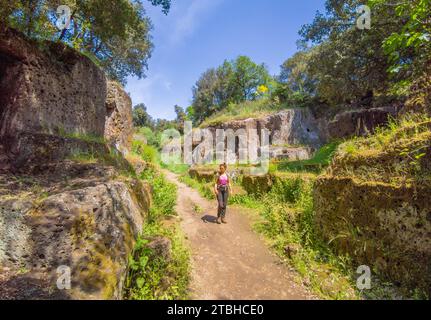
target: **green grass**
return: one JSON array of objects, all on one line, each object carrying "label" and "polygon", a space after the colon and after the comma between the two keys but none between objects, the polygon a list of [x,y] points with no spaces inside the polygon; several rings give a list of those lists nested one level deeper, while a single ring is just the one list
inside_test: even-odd
[{"label": "green grass", "polygon": [[85,164],[99,164],[107,166],[111,166],[115,167],[118,171],[120,175],[128,177],[136,177],[136,173],[132,165],[124,158],[122,154],[115,149],[114,148],[110,148],[108,153],[103,153],[97,152],[93,150],[87,151],[75,150],[66,158],[75,162]]},{"label": "green grass", "polygon": [[228,121],[237,120],[241,120],[249,118],[256,118],[264,116],[281,110],[287,107],[274,102],[268,98],[264,98],[258,100],[252,101],[248,101],[238,104],[232,104],[222,111],[217,113],[210,117],[205,120],[200,126],[200,127],[204,128],[209,126],[221,124]]},{"label": "green grass", "polygon": [[[327,245],[316,236],[313,220],[314,215],[312,194],[313,186],[313,179],[302,179],[300,174],[296,178],[277,181],[271,191],[261,196],[243,195],[233,195],[228,202],[232,205],[238,205],[253,212],[257,212],[259,216],[254,225],[254,229],[263,235],[273,250],[287,263],[293,266],[316,294],[325,299],[356,299],[360,296],[353,288],[353,275],[349,268],[348,259],[334,255]],[[201,183],[187,175],[180,179],[189,186],[199,191],[201,195],[209,199],[215,198],[208,184]],[[298,252],[291,258],[287,257],[286,248],[293,245],[298,247]]]},{"label": "green grass", "polygon": [[211,183],[207,183],[205,184],[200,182],[190,177],[190,176],[186,174],[180,177],[180,181],[187,185],[188,186],[197,190],[201,196],[209,200],[211,200],[215,199],[215,196],[213,190],[213,185],[215,185]]},{"label": "green grass", "polygon": [[338,175],[349,176],[362,181],[377,181],[395,186],[412,185],[430,185],[431,179],[431,171],[429,165],[429,152],[431,145],[431,116],[424,114],[408,114],[398,119],[390,121],[387,127],[378,128],[372,136],[353,138],[340,145],[334,158],[333,167]]},{"label": "green grass", "polygon": [[[184,236],[178,227],[171,229],[166,229],[159,223],[154,222],[145,224],[143,232],[136,244],[133,252],[129,257],[129,269],[126,281],[126,295],[129,300],[184,300],[188,298],[189,268],[189,254],[184,242]],[[157,236],[162,236],[168,238],[171,243],[171,256],[167,258],[156,255],[147,245],[151,239]]]},{"label": "green grass", "polygon": [[66,138],[75,139],[81,140],[90,143],[96,143],[105,144],[106,142],[105,138],[103,136],[99,136],[94,134],[87,134],[75,132],[73,133],[67,133],[63,128],[59,128],[58,132],[59,136]]},{"label": "green grass", "polygon": [[161,167],[170,171],[177,174],[183,174],[187,172],[189,170],[190,166],[185,164],[170,164],[160,163],[160,165]]},{"label": "green grass", "polygon": [[402,140],[409,139],[420,134],[429,132],[431,117],[426,114],[417,113],[413,114],[408,114],[398,119],[391,119],[386,127],[380,127],[376,129],[373,135],[366,137],[359,137],[348,140],[340,146],[340,153],[346,153],[351,156],[357,156],[366,155],[371,153],[382,152],[387,149],[387,147]]},{"label": "green grass", "polygon": [[[314,214],[312,193],[313,187],[313,181],[308,179],[302,179],[299,174],[297,178],[277,181],[270,192],[259,197],[247,195],[232,197],[232,203],[256,210],[260,214],[260,218],[254,226],[255,230],[264,235],[270,245],[281,258],[296,269],[303,281],[307,283],[314,292],[324,299],[358,299],[357,294],[353,288],[353,284],[348,267],[347,258],[335,256],[326,244],[322,242],[316,234],[314,227]],[[293,246],[298,251],[289,258],[286,249]]]},{"label": "green grass", "polygon": [[181,174],[180,175],[184,174],[189,170],[190,166],[182,163],[182,159],[181,158],[179,159],[169,159],[172,160],[168,163],[164,163],[160,158],[159,162],[161,167],[170,171],[177,174]]},{"label": "green grass", "polygon": [[275,169],[273,166],[270,171],[300,172],[311,172],[318,173],[322,171],[326,167],[330,164],[331,160],[337,149],[340,144],[340,141],[335,141],[325,145],[318,150],[312,158],[308,160],[294,161],[281,161],[275,164]]},{"label": "green grass", "polygon": [[159,155],[157,150],[155,147],[145,144],[144,143],[140,141],[134,140],[132,144],[132,152],[137,155],[141,157],[145,162],[152,163],[158,163],[159,161]]},{"label": "green grass", "polygon": [[[146,219],[142,234],[139,238],[132,253],[129,257],[129,267],[126,282],[126,298],[132,300],[182,300],[188,298],[188,292],[190,257],[188,249],[184,241],[185,237],[177,223],[170,227],[163,226],[163,220],[176,215],[175,208],[177,196],[177,185],[168,182],[154,164],[140,174],[139,179],[146,181],[152,185],[152,206]],[[160,236],[170,239],[171,247],[170,257],[166,258],[155,254],[147,245],[150,240]],[[144,160],[148,159],[157,160],[159,155],[153,153],[154,148],[149,149],[137,143],[139,155]]]}]

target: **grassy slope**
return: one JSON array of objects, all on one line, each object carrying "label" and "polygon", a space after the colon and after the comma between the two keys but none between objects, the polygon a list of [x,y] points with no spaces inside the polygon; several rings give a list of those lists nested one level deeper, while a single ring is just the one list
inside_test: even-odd
[{"label": "grassy slope", "polygon": [[307,160],[295,161],[282,161],[273,163],[271,167],[271,171],[292,172],[312,172],[319,173],[330,164],[332,157],[337,149],[337,148],[340,143],[339,141],[335,141],[325,145],[316,152],[312,159]]},{"label": "grassy slope", "polygon": [[266,97],[262,99],[253,101],[249,101],[239,104],[234,104],[230,105],[224,110],[215,114],[204,121],[199,127],[203,128],[216,125],[224,123],[227,121],[237,120],[241,120],[249,118],[257,118],[262,117],[281,110],[288,107],[275,103]]},{"label": "grassy slope", "polygon": [[430,155],[429,152],[431,140],[431,117],[427,115],[417,114],[405,116],[397,121],[391,121],[387,127],[377,130],[375,134],[369,137],[352,139],[342,144],[334,158],[333,173],[340,176],[350,176],[365,182],[374,181],[391,184],[397,186],[405,184],[424,183],[431,181],[431,172],[428,164]]}]

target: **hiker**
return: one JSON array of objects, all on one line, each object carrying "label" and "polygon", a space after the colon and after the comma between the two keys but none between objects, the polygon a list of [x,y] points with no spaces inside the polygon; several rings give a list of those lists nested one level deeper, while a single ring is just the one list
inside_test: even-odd
[{"label": "hiker", "polygon": [[214,188],[214,192],[218,201],[218,210],[217,225],[222,223],[227,224],[226,218],[225,220],[229,193],[232,194],[231,183],[228,175],[226,171],[227,167],[226,163],[220,165],[219,170],[216,176],[216,182]]}]

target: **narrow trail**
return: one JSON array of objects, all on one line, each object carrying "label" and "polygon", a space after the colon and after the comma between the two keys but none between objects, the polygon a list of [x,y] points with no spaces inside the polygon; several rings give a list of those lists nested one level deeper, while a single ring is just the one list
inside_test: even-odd
[{"label": "narrow trail", "polygon": [[[191,299],[202,300],[258,300],[262,299],[273,300],[286,300],[313,299],[313,295],[293,280],[294,273],[281,263],[278,257],[272,254],[261,238],[251,229],[250,218],[236,209],[228,208],[227,216],[228,224],[224,225],[219,225],[215,223],[217,208],[217,201],[209,201],[201,197],[197,191],[179,182],[177,174],[165,171],[167,179],[178,186],[177,212],[181,219],[181,226],[188,240],[192,252]],[[202,209],[198,214],[195,209],[195,205]]]}]

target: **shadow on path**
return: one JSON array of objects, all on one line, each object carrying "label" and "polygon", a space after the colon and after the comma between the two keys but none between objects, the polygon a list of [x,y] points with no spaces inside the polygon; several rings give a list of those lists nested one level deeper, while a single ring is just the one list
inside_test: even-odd
[{"label": "shadow on path", "polygon": [[201,218],[204,223],[215,223],[213,224],[217,223],[217,217],[210,215],[206,214],[208,215],[205,215]]}]

